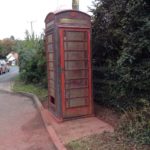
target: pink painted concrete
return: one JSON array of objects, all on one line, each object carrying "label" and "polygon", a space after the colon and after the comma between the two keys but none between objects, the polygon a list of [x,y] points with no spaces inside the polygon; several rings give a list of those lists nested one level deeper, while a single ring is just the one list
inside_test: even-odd
[{"label": "pink painted concrete", "polygon": [[0,150],[57,150],[51,141],[51,140],[45,128],[42,120],[39,113],[34,105],[32,100],[31,99],[24,96],[17,95],[5,93],[6,92],[0,92]]},{"label": "pink painted concrete", "polygon": [[[45,122],[48,127],[49,128],[53,128],[55,132],[58,136],[59,140],[64,144],[66,144],[71,141],[87,136],[98,133],[101,133],[105,131],[112,132],[114,131],[113,127],[106,123],[102,121],[95,117],[82,118],[74,120],[67,121],[59,123],[52,117],[48,110],[44,109],[46,110],[43,113],[44,122]],[[53,136],[52,134],[51,136]]]}]

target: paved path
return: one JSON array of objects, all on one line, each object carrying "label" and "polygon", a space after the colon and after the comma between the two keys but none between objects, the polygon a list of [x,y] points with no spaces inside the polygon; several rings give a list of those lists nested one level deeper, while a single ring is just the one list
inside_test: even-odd
[{"label": "paved path", "polygon": [[[39,113],[33,102],[30,98],[23,96],[0,91],[0,150],[57,150],[51,141],[51,140],[44,126],[43,122]],[[4,82],[0,82],[1,87],[5,86],[5,90],[6,88],[9,82],[7,80],[6,84],[7,84],[6,86]]]}]

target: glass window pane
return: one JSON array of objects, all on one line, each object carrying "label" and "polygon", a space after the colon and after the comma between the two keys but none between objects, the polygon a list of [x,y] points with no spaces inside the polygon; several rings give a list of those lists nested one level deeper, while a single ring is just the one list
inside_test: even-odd
[{"label": "glass window pane", "polygon": [[48,50],[49,52],[53,52],[53,45],[51,44],[48,45]]},{"label": "glass window pane", "polygon": [[53,59],[54,56],[54,53],[49,53],[49,61],[54,61],[54,57]]},{"label": "glass window pane", "polygon": [[66,90],[66,98],[72,98],[83,97],[88,96],[88,88],[83,88],[85,89],[72,89],[68,90],[70,89]]},{"label": "glass window pane", "polygon": [[67,105],[67,107],[72,107],[85,106],[86,104],[86,98],[78,98],[74,99],[69,99]]},{"label": "glass window pane", "polygon": [[67,40],[81,41],[88,39],[85,37],[87,36],[86,32],[81,31],[83,32],[79,32],[75,31],[77,32],[71,31],[66,31],[64,39]]},{"label": "glass window pane", "polygon": [[86,79],[79,79],[77,80],[66,80],[66,84],[65,82],[66,86],[66,89],[76,88],[87,87],[88,85],[88,80]]},{"label": "glass window pane", "polygon": [[64,42],[64,49],[67,50],[87,50],[87,43],[85,42]]},{"label": "glass window pane", "polygon": [[73,79],[84,78],[88,77],[88,71],[86,70],[73,70],[71,71],[65,71],[65,75],[66,79]]},{"label": "glass window pane", "polygon": [[49,62],[49,67],[50,69],[54,69],[54,63],[53,62]]},{"label": "glass window pane", "polygon": [[53,79],[52,81],[51,78],[49,78],[49,87],[52,87],[54,89],[55,88],[54,83]]},{"label": "glass window pane", "polygon": [[78,60],[87,59],[87,51],[73,52],[75,51],[66,51],[65,54],[65,60]]},{"label": "glass window pane", "polygon": [[52,43],[53,39],[52,41],[52,34],[51,34],[49,35],[48,36],[48,43]]},{"label": "glass window pane", "polygon": [[50,80],[50,86],[54,87],[54,80]]},{"label": "glass window pane", "polygon": [[54,71],[50,70],[50,74],[49,72],[50,76],[50,79],[54,79]]},{"label": "glass window pane", "polygon": [[86,61],[65,61],[65,70],[69,70],[78,69],[86,69],[88,66],[88,62]]},{"label": "glass window pane", "polygon": [[51,91],[49,91],[51,96],[55,97],[55,93],[53,88],[48,89]]}]

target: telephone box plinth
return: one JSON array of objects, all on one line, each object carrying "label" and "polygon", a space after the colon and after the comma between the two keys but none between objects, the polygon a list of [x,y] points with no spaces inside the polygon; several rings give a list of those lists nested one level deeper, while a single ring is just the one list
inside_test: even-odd
[{"label": "telephone box plinth", "polygon": [[68,10],[55,13],[49,13],[45,20],[46,29],[45,30],[45,42],[47,61],[48,83],[48,89],[49,109],[52,114],[59,120],[63,120],[71,118],[89,116],[93,114],[92,90],[91,71],[91,47],[90,43],[91,39],[91,20],[90,16],[82,12],[74,10]]}]

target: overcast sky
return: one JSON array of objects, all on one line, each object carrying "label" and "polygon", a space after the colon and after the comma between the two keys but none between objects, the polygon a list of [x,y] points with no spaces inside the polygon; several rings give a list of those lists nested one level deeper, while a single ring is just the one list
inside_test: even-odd
[{"label": "overcast sky", "polygon": [[[16,39],[23,39],[25,36],[25,31],[26,29],[30,31],[31,31],[30,23],[31,21],[33,22],[33,26],[34,32],[38,35],[42,32],[45,26],[44,24],[44,20],[46,16],[49,12],[52,12],[58,10],[67,9],[71,9],[72,5],[72,0],[0,0],[0,39],[7,38],[9,38],[12,34],[15,38]],[[88,6],[92,6],[92,1],[94,0],[80,0],[80,10],[85,12],[88,13]]]}]

